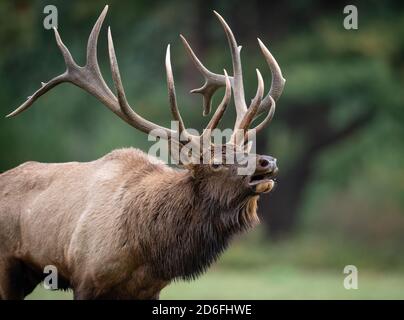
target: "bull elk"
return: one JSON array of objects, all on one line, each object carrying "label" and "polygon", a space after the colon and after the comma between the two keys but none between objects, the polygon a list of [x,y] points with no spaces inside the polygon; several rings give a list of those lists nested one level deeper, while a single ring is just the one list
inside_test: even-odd
[{"label": "bull elk", "polygon": [[[29,108],[38,98],[60,83],[69,82],[87,91],[128,124],[145,133],[163,132],[170,142],[177,133],[185,139],[177,142],[181,149],[187,144],[201,146],[202,139],[210,143],[202,146],[200,155],[219,149],[223,154],[230,149],[236,153],[243,152],[254,158],[255,171],[248,175],[239,175],[236,170],[243,164],[236,162],[228,164],[223,156],[222,163],[181,163],[176,167],[170,166],[134,148],[116,150],[95,161],[84,163],[49,163],[27,162],[0,175],[0,299],[23,299],[44,279],[44,266],[53,265],[58,269],[59,289],[73,289],[74,299],[157,299],[161,290],[175,279],[193,279],[206,270],[224,250],[233,236],[255,225],[259,221],[256,211],[258,196],[273,189],[277,167],[275,158],[251,153],[250,145],[233,138],[221,145],[215,144],[210,140],[211,129],[216,128],[233,94],[236,113],[234,132],[243,132],[245,137],[254,131],[259,132],[272,118],[275,111],[275,102],[281,95],[285,81],[275,59],[258,38],[258,43],[272,73],[271,88],[265,97],[262,76],[257,69],[258,87],[256,95],[248,107],[245,101],[239,47],[229,26],[219,14],[214,12],[224,29],[230,47],[234,76],[212,73],[199,60],[184,37],[181,38],[186,50],[196,67],[203,75],[205,82],[201,88],[191,91],[202,94],[204,114],[210,113],[212,96],[218,88],[225,87],[224,97],[201,135],[191,134],[185,127],[178,109],[168,45],[165,60],[170,108],[174,118],[178,123],[178,130],[162,127],[141,117],[128,103],[121,80],[110,29],[108,33],[109,60],[116,94],[111,91],[102,77],[97,59],[97,40],[109,6],[106,6],[94,26],[88,39],[86,64],[82,67],[77,64],[54,28],[55,38],[66,65],[66,71],[45,83],[17,109],[7,116],[14,116]],[[259,114],[267,115],[254,129],[248,129]]]}]

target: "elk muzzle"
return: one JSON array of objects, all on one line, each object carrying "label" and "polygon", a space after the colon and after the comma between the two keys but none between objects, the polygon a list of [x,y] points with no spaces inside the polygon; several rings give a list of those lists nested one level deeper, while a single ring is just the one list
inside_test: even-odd
[{"label": "elk muzzle", "polygon": [[248,184],[252,190],[256,193],[264,193],[268,192],[272,190],[275,184],[274,179],[277,175],[278,171],[278,168],[276,163],[276,159],[270,156],[257,155],[256,160],[256,168],[254,174],[250,176]]}]

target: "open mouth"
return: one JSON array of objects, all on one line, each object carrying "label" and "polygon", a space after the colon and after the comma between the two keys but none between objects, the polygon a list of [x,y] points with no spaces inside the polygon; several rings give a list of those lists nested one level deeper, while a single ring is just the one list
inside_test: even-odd
[{"label": "open mouth", "polygon": [[249,184],[250,186],[254,186],[265,182],[274,182],[273,180],[274,176],[272,172],[268,172],[264,173],[261,173],[255,174],[250,177]]}]

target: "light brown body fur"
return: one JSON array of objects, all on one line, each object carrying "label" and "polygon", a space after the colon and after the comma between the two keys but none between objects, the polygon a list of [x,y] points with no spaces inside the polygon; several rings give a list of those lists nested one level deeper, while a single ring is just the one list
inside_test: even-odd
[{"label": "light brown body fur", "polygon": [[[171,275],[156,274],[148,258],[152,253],[143,248],[148,245],[148,250],[159,250],[164,243],[170,243],[170,238],[181,237],[181,221],[185,219],[189,229],[200,223],[208,225],[211,221],[199,213],[189,212],[200,208],[199,200],[204,196],[202,187],[195,193],[195,178],[187,171],[174,169],[156,161],[150,162],[150,157],[135,149],[124,149],[115,151],[96,161],[85,163],[46,164],[34,162],[28,162],[0,175],[0,298],[23,298],[41,279],[43,268],[47,265],[56,265],[60,278],[66,281],[65,287],[73,287],[77,298],[156,298],[163,287],[169,283]],[[16,273],[16,263],[23,272],[32,272],[32,280],[19,287],[15,282],[23,276]],[[236,223],[252,225],[257,221],[254,203],[246,222],[235,221],[235,229],[244,228]],[[222,193],[211,195],[219,201],[231,202],[237,194],[227,195]],[[216,224],[224,223],[218,211]],[[170,226],[178,222],[179,228],[173,230]],[[197,252],[189,252],[190,257]],[[223,230],[224,235],[229,231]]]}]

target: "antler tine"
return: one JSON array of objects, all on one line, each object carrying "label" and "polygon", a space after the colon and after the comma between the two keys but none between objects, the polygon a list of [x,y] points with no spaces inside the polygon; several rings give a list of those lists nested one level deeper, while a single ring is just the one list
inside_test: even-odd
[{"label": "antler tine", "polygon": [[251,103],[251,104],[241,121],[239,127],[236,129],[242,130],[246,130],[249,126],[253,120],[256,115],[260,105],[262,101],[264,89],[264,84],[262,76],[259,70],[257,68],[256,70],[258,82],[257,91],[255,96]]},{"label": "antler tine", "polygon": [[57,45],[61,52],[65,62],[67,69],[72,68],[74,68],[73,69],[78,67],[77,63],[74,60],[70,52],[63,42],[56,28],[56,27],[51,28],[53,29]]},{"label": "antler tine", "polygon": [[272,77],[271,87],[268,93],[262,102],[258,112],[258,114],[267,110],[271,107],[272,100],[277,101],[281,95],[283,91],[286,80],[284,79],[280,68],[276,60],[267,48],[258,37],[258,42],[261,50],[268,65],[271,71]]},{"label": "antler tine", "polygon": [[173,116],[174,120],[178,121],[179,129],[178,127],[179,134],[179,138],[187,140],[187,142],[191,142],[195,146],[200,146],[201,140],[202,135],[198,136],[190,134],[186,129],[180,113],[178,108],[176,96],[175,85],[174,80],[171,63],[170,45],[167,46],[165,65],[167,77],[167,83],[170,106],[171,112]]},{"label": "antler tine", "polygon": [[206,129],[210,131],[216,128],[222,117],[228,105],[231,98],[231,82],[226,70],[224,68],[224,75],[226,82],[226,87],[224,96],[221,102],[207,126]]},{"label": "antler tine", "polygon": [[[122,111],[126,117],[129,124],[142,131],[146,133],[155,134],[161,134],[163,131],[169,137],[174,133],[169,129],[162,127],[147,120],[138,115],[130,106],[126,98],[126,96],[121,79],[120,73],[117,61],[113,42],[112,37],[111,30],[112,29],[108,28],[108,46],[110,62],[111,71],[113,79],[114,85],[117,91],[119,105]],[[159,130],[159,132],[153,132],[153,130]]]},{"label": "antler tine", "polygon": [[103,80],[101,74],[98,62],[97,53],[97,46],[99,34],[107,13],[108,11],[108,6],[105,6],[102,12],[93,27],[88,39],[87,45],[86,68],[91,69]]},{"label": "antler tine", "polygon": [[244,139],[245,137],[249,138],[248,133],[248,128],[254,119],[258,111],[260,105],[262,101],[264,90],[264,84],[262,76],[259,70],[257,68],[256,70],[258,83],[257,90],[256,94],[251,103],[247,111],[244,115],[240,124],[234,131],[233,136],[232,134],[231,141],[235,144],[242,144],[246,142]]},{"label": "antler tine", "polygon": [[27,109],[41,96],[54,87],[61,83],[66,81],[66,77],[64,73],[52,79],[45,84],[39,89],[36,91],[30,96],[28,98],[25,102],[12,112],[5,116],[7,118],[13,117],[21,113]]},{"label": "antler tine", "polygon": [[255,134],[262,130],[264,127],[270,123],[274,115],[276,108],[276,102],[282,94],[284,86],[286,81],[283,77],[281,70],[276,60],[267,48],[258,37],[258,42],[262,52],[268,64],[271,71],[272,77],[271,87],[267,95],[261,102],[257,111],[255,115],[257,116],[263,112],[268,111],[267,115],[262,122],[252,129],[248,130],[247,135],[247,140],[249,141],[252,132],[254,129]]},{"label": "antler tine", "polygon": [[[187,52],[195,66],[203,76],[205,80],[205,82],[203,86],[199,88],[191,90],[191,93],[198,93],[202,94],[203,98],[203,115],[205,116],[209,114],[211,109],[211,103],[212,97],[216,90],[225,85],[226,81],[224,75],[214,73],[210,71],[203,65],[194,52],[184,36],[180,34],[180,37]],[[232,82],[234,77],[229,77]]]},{"label": "antler tine", "polygon": [[174,79],[172,69],[171,62],[170,45],[167,46],[166,54],[165,65],[167,77],[167,83],[169,99],[171,112],[173,116],[174,120],[178,121],[179,125],[179,131],[180,133],[184,132],[185,128],[182,118],[178,109],[176,95]]},{"label": "antler tine", "polygon": [[274,115],[276,108],[276,103],[274,99],[270,96],[269,97],[270,103],[270,107],[269,111],[263,121],[260,123],[254,128],[248,130],[247,135],[247,141],[250,141],[250,136],[251,136],[253,131],[255,131],[255,135],[256,134],[262,130],[266,125],[270,123]]},{"label": "antler tine", "polygon": [[226,34],[231,52],[233,68],[233,79],[234,77],[233,86],[234,99],[237,115],[235,127],[236,129],[242,120],[242,118],[247,110],[247,107],[245,101],[243,84],[242,71],[241,61],[240,56],[241,46],[238,46],[232,31],[226,22],[221,15],[214,11],[214,13],[217,17],[222,25]]}]

